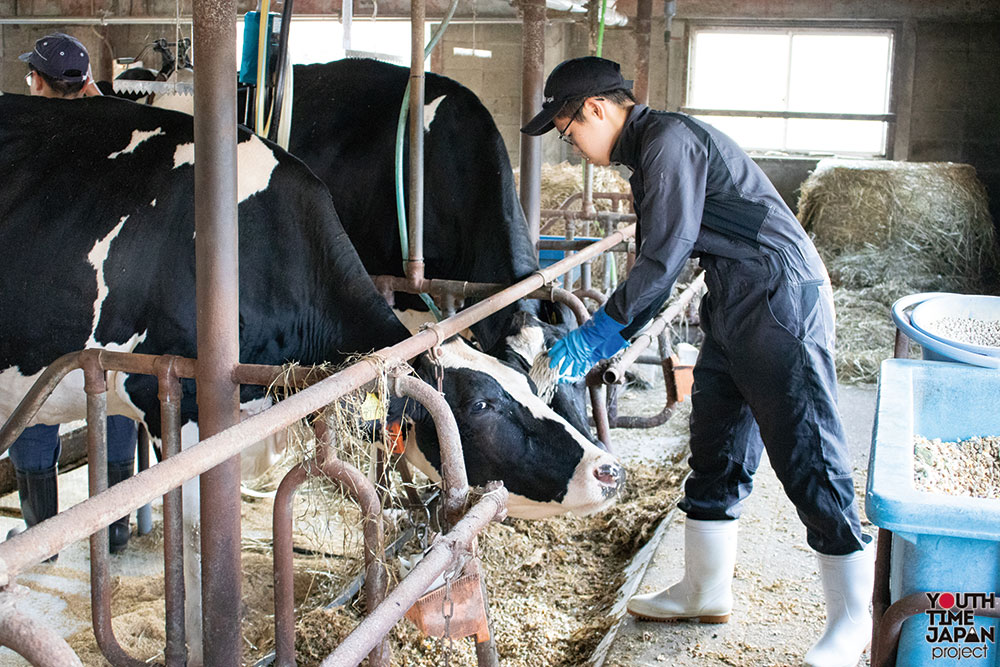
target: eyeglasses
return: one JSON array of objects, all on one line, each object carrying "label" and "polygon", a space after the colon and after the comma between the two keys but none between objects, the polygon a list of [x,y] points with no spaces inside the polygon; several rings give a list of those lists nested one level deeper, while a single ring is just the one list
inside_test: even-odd
[{"label": "eyeglasses", "polygon": [[34,73],[33,71],[29,71],[25,76],[25,81],[26,83],[30,88],[33,84],[33,77]]},{"label": "eyeglasses", "polygon": [[566,134],[566,132],[582,109],[586,101],[583,102],[572,115],[570,121],[562,131],[557,130],[559,139],[571,146],[575,146],[575,144],[572,137]]}]

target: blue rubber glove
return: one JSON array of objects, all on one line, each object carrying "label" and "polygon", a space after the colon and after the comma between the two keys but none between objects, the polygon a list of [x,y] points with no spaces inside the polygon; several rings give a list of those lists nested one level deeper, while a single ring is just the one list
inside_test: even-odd
[{"label": "blue rubber glove", "polygon": [[560,370],[559,383],[574,382],[584,377],[587,371],[600,360],[609,358],[629,344],[620,334],[625,326],[607,315],[603,307],[595,313],[591,319],[556,342],[549,351],[550,367]]}]

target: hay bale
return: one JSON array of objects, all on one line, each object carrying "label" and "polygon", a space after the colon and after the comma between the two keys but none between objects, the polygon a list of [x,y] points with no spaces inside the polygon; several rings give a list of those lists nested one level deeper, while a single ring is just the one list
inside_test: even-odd
[{"label": "hay bale", "polygon": [[[563,161],[557,164],[546,164],[542,166],[541,191],[541,208],[546,209],[559,208],[565,200],[574,194],[583,192],[583,166],[578,162]],[[597,192],[627,193],[631,191],[628,181],[619,174],[613,167],[595,166],[593,190]],[[606,200],[597,199],[594,206],[599,210],[611,210],[611,203]]]},{"label": "hay bale", "polygon": [[[993,221],[989,212],[986,191],[971,165],[947,163],[910,163],[889,161],[824,159],[801,187],[798,218],[813,238],[830,271],[837,314],[837,373],[843,383],[876,381],[881,361],[892,356],[895,328],[888,314],[892,303],[904,295],[926,291],[981,292],[995,280],[1000,263]],[[919,356],[918,345],[911,352]]]},{"label": "hay bale", "polygon": [[[546,163],[541,166],[541,209],[559,208],[565,200],[574,194],[583,192],[583,165],[579,162],[564,161],[557,164]],[[594,192],[631,193],[629,182],[614,167],[594,166]],[[612,204],[606,200],[595,200],[595,208],[606,211],[612,210]],[[519,170],[514,170],[515,184],[519,189]]]},{"label": "hay bale", "polygon": [[852,160],[824,159],[802,185],[799,203],[799,218],[806,230],[812,233],[836,284],[846,287],[872,287],[891,277],[902,278],[918,289],[976,290],[995,277],[998,265],[998,249],[986,191],[971,165],[948,163],[912,163],[877,160]]}]

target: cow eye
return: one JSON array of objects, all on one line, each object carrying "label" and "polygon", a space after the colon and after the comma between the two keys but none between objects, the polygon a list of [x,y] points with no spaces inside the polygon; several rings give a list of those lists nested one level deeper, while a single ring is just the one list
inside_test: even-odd
[{"label": "cow eye", "polygon": [[480,412],[486,410],[490,405],[485,401],[481,400],[474,403],[473,402],[472,409],[473,412]]}]

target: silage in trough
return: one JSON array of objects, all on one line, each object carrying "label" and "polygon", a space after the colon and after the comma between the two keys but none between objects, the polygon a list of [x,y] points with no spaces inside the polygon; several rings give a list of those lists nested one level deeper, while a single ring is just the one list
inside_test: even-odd
[{"label": "silage in trough", "polygon": [[798,218],[813,237],[832,277],[838,316],[838,374],[843,382],[864,382],[876,380],[880,361],[892,355],[893,327],[888,314],[893,301],[908,294],[927,291],[983,292],[997,279],[998,249],[985,189],[971,165],[948,163],[912,163],[877,160],[851,160],[823,159],[801,187]]}]

